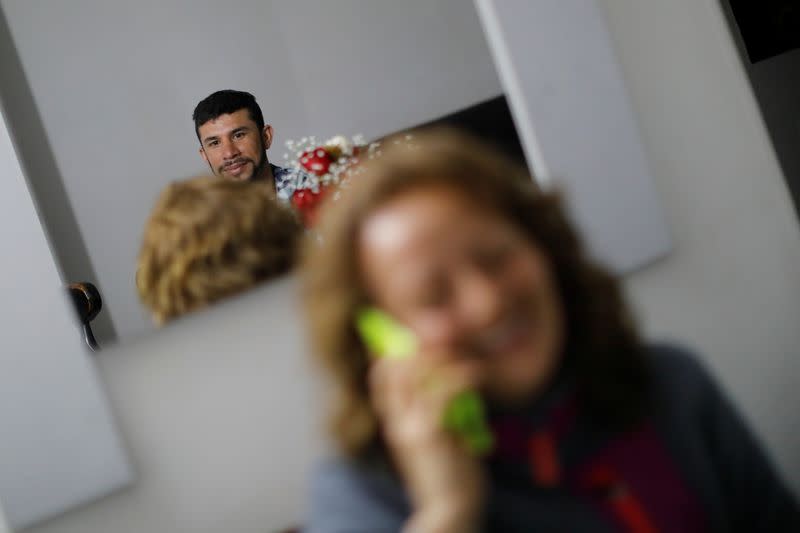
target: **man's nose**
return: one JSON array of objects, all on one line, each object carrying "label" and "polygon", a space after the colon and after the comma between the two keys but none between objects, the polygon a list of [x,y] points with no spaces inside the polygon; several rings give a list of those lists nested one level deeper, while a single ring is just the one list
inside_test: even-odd
[{"label": "man's nose", "polygon": [[225,140],[227,141],[223,141],[222,152],[223,157],[227,160],[234,158],[240,154],[240,152],[236,144],[229,140]]}]

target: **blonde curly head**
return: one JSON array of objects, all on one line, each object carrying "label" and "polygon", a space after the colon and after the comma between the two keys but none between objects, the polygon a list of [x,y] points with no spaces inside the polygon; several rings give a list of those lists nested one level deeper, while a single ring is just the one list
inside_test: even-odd
[{"label": "blonde curly head", "polygon": [[160,325],[181,315],[204,307],[216,301],[247,289],[259,283],[289,272],[294,264],[297,245],[303,229],[294,213],[275,199],[271,190],[262,182],[234,182],[213,177],[199,177],[170,184],[162,192],[147,222],[139,255],[136,282],[140,299],[151,312],[156,323]]}]

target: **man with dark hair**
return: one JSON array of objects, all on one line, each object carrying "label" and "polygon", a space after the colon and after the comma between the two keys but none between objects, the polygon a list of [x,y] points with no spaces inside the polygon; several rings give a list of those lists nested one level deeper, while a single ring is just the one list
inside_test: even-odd
[{"label": "man with dark hair", "polygon": [[266,152],[273,140],[273,127],[265,123],[262,112],[254,96],[247,92],[227,89],[214,92],[199,103],[193,112],[196,134],[200,143],[200,154],[216,176],[237,181],[248,181],[263,180],[271,183],[278,198],[287,202],[293,193],[296,180],[296,171],[270,164]]}]

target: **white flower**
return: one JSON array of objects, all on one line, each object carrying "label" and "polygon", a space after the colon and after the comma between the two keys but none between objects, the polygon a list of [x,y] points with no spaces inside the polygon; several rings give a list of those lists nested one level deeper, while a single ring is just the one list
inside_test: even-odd
[{"label": "white flower", "polygon": [[348,156],[352,155],[353,149],[352,143],[348,139],[342,135],[338,135],[331,138],[324,143],[326,147],[327,146],[338,148],[341,153]]}]

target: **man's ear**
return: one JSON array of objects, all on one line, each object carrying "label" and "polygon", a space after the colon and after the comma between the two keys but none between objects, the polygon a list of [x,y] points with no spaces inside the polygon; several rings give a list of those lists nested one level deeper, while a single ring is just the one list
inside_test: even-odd
[{"label": "man's ear", "polygon": [[273,129],[271,125],[268,124],[263,127],[262,136],[265,149],[269,149],[271,145],[273,137]]},{"label": "man's ear", "polygon": [[203,160],[207,163],[208,163],[208,158],[203,147],[202,146],[199,148],[199,152]]}]

